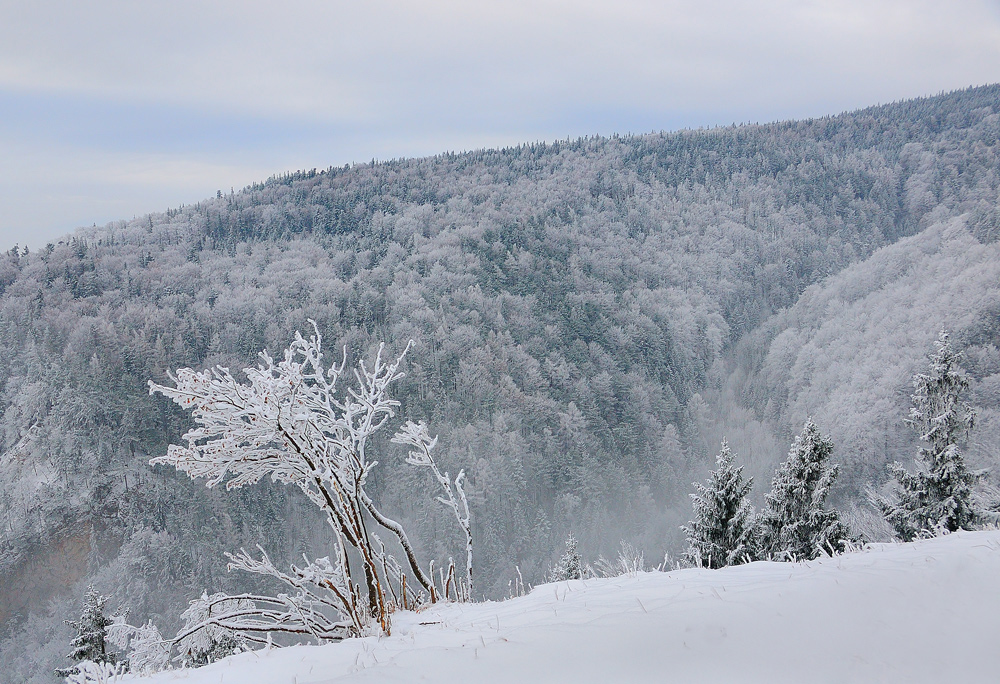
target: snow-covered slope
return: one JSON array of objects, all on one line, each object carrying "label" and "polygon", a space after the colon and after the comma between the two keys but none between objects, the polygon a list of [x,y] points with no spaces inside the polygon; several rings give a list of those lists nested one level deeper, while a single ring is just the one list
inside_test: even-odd
[{"label": "snow-covered slope", "polygon": [[535,588],[529,595],[504,602],[438,606],[417,614],[396,614],[392,637],[362,639],[324,646],[304,646],[238,655],[198,670],[165,672],[142,682],[200,684],[314,684],[332,682],[400,683],[421,681],[446,683],[615,682],[1000,682],[1000,530],[959,534],[909,544],[879,545],[861,552],[799,564],[761,562],[713,571],[695,569],[549,584]]}]

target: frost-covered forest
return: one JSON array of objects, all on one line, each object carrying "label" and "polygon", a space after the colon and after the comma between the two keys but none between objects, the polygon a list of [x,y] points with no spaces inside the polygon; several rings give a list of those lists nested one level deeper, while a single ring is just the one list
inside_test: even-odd
[{"label": "frost-covered forest", "polygon": [[[918,437],[904,425],[914,372],[924,367],[940,330],[948,329],[971,378],[969,398],[980,414],[967,454],[973,468],[1000,464],[1000,88],[989,86],[814,120],[538,144],[292,174],[175,210],[84,230],[40,250],[11,249],[0,260],[0,558],[1,682],[52,681],[51,668],[64,665],[70,630],[65,624],[89,584],[172,634],[189,599],[206,592],[248,590],[248,576],[226,573],[224,552],[259,543],[282,565],[328,542],[324,521],[305,500],[267,482],[226,494],[149,464],[189,427],[189,416],[146,387],[179,367],[247,367],[262,349],[278,352],[314,318],[330,347],[348,346],[354,360],[373,357],[380,341],[395,355],[413,340],[395,395],[407,420],[424,421],[439,439],[435,455],[444,470],[465,471],[477,557],[477,593],[503,597],[516,577],[542,582],[572,533],[585,560],[613,554],[623,539],[655,558],[683,553],[692,482],[704,480],[725,437],[753,482],[757,504],[798,429],[810,417],[832,440],[840,474],[830,498],[849,524],[877,531],[864,489],[886,483],[890,461],[912,463]],[[369,487],[383,509],[404,522],[424,558],[463,558],[465,538],[426,491],[429,474],[405,465],[406,452],[386,440],[376,445],[381,470]]]}]

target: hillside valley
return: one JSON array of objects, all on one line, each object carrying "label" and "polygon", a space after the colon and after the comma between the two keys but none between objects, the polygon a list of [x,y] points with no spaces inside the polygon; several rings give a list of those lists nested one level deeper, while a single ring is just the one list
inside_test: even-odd
[{"label": "hillside valley", "polygon": [[[261,543],[282,563],[329,544],[327,525],[298,491],[268,481],[234,492],[210,490],[167,467],[148,465],[188,428],[189,417],[147,388],[181,367],[243,369],[264,349],[278,354],[314,318],[330,349],[347,348],[349,361],[372,357],[381,341],[395,354],[413,340],[399,388],[400,417],[428,422],[442,467],[467,472],[481,597],[504,598],[516,577],[540,584],[572,532],[588,562],[614,553],[625,539],[655,562],[681,552],[692,481],[702,480],[726,437],[762,495],[794,436],[810,416],[833,440],[841,471],[832,500],[861,534],[882,541],[865,491],[885,484],[889,461],[913,462],[918,439],[906,423],[913,374],[924,368],[939,332],[946,328],[962,352],[979,418],[967,449],[970,464],[1000,472],[1000,86],[992,85],[805,121],[559,141],[287,174],[188,206],[79,231],[42,249],[13,248],[0,257],[0,590],[0,682],[48,682],[64,660],[70,616],[89,584],[171,634],[187,601],[203,592],[255,589],[253,578],[226,572],[224,552]],[[403,521],[424,558],[461,557],[463,541],[426,489],[425,474],[406,467],[404,450],[384,440],[375,446],[381,466],[370,487],[384,508]]]}]

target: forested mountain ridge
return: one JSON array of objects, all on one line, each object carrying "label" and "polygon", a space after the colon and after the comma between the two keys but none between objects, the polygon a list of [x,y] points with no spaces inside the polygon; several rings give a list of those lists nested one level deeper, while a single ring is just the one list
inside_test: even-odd
[{"label": "forested mountain ridge", "polygon": [[[701,475],[723,420],[719,408],[758,425],[777,454],[786,431],[806,411],[825,429],[822,402],[799,403],[784,372],[806,333],[779,350],[775,343],[804,316],[822,319],[832,310],[821,289],[868,272],[878,283],[895,281],[887,255],[900,248],[955,291],[969,270],[994,265],[999,232],[1000,85],[803,121],[629,137],[603,137],[291,174],[192,206],[80,232],[30,255],[13,249],[0,261],[0,572],[17,580],[0,591],[0,619],[11,619],[10,635],[0,654],[11,663],[28,643],[46,664],[63,653],[57,607],[46,608],[43,600],[89,579],[167,629],[187,599],[246,579],[226,575],[221,552],[267,540],[278,559],[323,546],[324,529],[295,495],[266,483],[240,494],[210,491],[146,462],[183,431],[187,419],[163,400],[147,395],[146,380],[163,381],[169,369],[250,365],[259,350],[279,351],[315,318],[330,348],[370,355],[379,340],[396,352],[415,339],[400,397],[403,416],[426,420],[441,435],[441,462],[469,473],[481,584],[490,595],[503,594],[517,564],[528,579],[539,578],[571,530],[587,555],[608,552],[623,536],[654,552],[676,547],[690,482]],[[377,490],[386,510],[397,511],[425,553],[456,554],[454,532],[429,497],[416,496],[420,474],[401,468],[402,454],[385,447]],[[961,299],[967,314],[940,321],[938,304],[911,309],[908,364],[918,364],[940,326],[988,320],[986,293],[997,291],[989,272]],[[988,358],[997,329],[976,323],[976,358]],[[56,571],[58,551],[77,539],[77,560]],[[864,460],[863,476],[850,475],[857,486],[889,452]],[[974,261],[939,269],[943,259],[974,251]],[[864,291],[872,311],[882,311],[876,285]],[[26,682],[35,671],[12,669],[2,676]],[[901,364],[892,393],[915,368]],[[60,586],[30,582],[48,571]]]}]

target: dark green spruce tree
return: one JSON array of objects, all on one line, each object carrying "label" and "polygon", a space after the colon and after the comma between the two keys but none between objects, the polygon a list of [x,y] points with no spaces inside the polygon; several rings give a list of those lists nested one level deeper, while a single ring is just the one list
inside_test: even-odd
[{"label": "dark green spruce tree", "polygon": [[744,480],[742,474],[742,466],[736,468],[733,454],[725,440],[717,457],[717,469],[710,474],[707,485],[695,483],[697,492],[691,495],[693,501],[694,519],[681,528],[687,535],[688,548],[684,555],[687,560],[703,567],[716,568],[743,563],[754,556],[755,548],[754,512],[747,498],[752,486],[752,478]]},{"label": "dark green spruce tree", "polygon": [[908,423],[918,432],[924,445],[918,451],[916,472],[910,474],[898,461],[889,466],[895,481],[896,496],[892,497],[874,497],[875,502],[900,539],[909,541],[921,535],[972,528],[984,520],[986,515],[975,502],[974,486],[986,473],[969,471],[959,447],[975,424],[975,410],[960,397],[968,387],[968,380],[960,366],[961,355],[952,348],[947,332],[942,332],[936,343],[937,350],[930,358],[930,372],[917,374],[913,378],[914,391]]},{"label": "dark green spruce tree", "polygon": [[761,544],[762,552],[780,560],[803,560],[815,558],[821,554],[841,550],[845,541],[849,540],[849,532],[836,511],[825,509],[825,501],[838,473],[838,466],[828,464],[833,450],[833,441],[822,435],[814,422],[810,419],[793,442],[787,459],[777,471],[760,520]]}]

